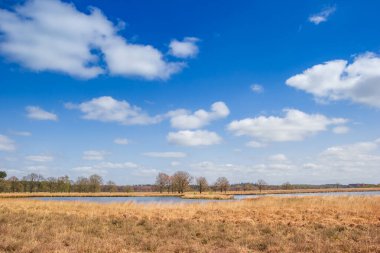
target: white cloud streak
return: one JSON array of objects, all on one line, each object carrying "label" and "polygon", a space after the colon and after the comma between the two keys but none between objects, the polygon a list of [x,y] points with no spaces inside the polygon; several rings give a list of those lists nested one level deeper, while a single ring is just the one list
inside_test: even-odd
[{"label": "white cloud streak", "polygon": [[104,160],[106,155],[108,154],[108,153],[104,151],[90,150],[86,150],[88,151],[84,151],[83,154],[82,159],[85,160]]},{"label": "white cloud streak", "polygon": [[8,137],[0,134],[0,151],[14,151],[16,148],[14,141]]},{"label": "white cloud streak", "polygon": [[145,156],[159,158],[183,158],[187,156],[187,154],[182,152],[147,152],[143,154]]},{"label": "white cloud streak", "polygon": [[193,131],[189,130],[183,130],[181,131],[175,132],[171,132],[167,135],[167,139],[169,143],[178,145],[187,146],[206,146],[218,144],[222,141],[222,139],[219,135],[214,132],[212,132],[205,130],[197,130]]},{"label": "white cloud streak", "polygon": [[313,24],[317,25],[323,22],[326,22],[331,15],[336,11],[336,7],[334,6],[323,9],[321,12],[320,12],[316,14],[311,15],[309,18],[309,22],[313,23]]},{"label": "white cloud streak", "polygon": [[56,121],[58,120],[58,116],[56,114],[46,111],[43,109],[37,106],[27,106],[26,109],[27,113],[27,117],[34,120],[49,121]]}]

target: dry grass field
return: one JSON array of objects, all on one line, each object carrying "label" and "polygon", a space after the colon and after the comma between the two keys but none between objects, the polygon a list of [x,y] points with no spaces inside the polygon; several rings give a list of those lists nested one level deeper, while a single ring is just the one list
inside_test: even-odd
[{"label": "dry grass field", "polygon": [[73,202],[47,202],[24,199],[0,199],[0,252],[150,252],[218,252],[222,253],[239,252],[380,252],[380,197],[352,197],[267,197],[231,202],[199,204],[146,204],[124,203],[104,204]]}]

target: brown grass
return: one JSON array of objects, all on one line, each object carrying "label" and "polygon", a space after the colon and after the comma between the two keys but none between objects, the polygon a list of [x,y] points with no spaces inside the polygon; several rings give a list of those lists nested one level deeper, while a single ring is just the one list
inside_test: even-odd
[{"label": "brown grass", "polygon": [[0,199],[0,252],[151,252],[304,252],[380,252],[380,197],[297,197],[287,198],[265,197],[252,200],[198,204],[146,204],[124,203],[104,204],[73,202],[46,202],[34,200],[12,199]]}]

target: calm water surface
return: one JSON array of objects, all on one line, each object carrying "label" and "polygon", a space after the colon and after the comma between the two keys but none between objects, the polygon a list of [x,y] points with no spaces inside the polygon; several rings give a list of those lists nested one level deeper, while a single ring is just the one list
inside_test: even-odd
[{"label": "calm water surface", "polygon": [[[126,202],[145,203],[197,203],[220,202],[228,202],[234,200],[218,200],[196,199],[183,199],[179,197],[36,197],[32,199],[48,201],[75,201],[105,203],[122,203]],[[254,195],[235,195],[235,200],[238,200],[248,198],[256,198],[266,196],[278,196],[282,197],[301,196],[380,196],[380,191],[369,191],[367,192],[337,192],[315,193],[303,193],[281,194]]]}]

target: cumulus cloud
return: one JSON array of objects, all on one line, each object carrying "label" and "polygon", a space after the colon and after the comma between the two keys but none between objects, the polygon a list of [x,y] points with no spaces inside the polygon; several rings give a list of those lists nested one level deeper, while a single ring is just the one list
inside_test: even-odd
[{"label": "cumulus cloud", "polygon": [[56,121],[58,120],[58,116],[56,114],[46,111],[43,109],[37,106],[27,106],[26,109],[27,113],[27,117],[31,119],[38,120],[45,120]]},{"label": "cumulus cloud", "polygon": [[172,40],[169,45],[170,50],[169,51],[170,54],[176,57],[181,58],[185,58],[194,57],[198,54],[199,50],[197,45],[196,44],[199,40],[198,38],[192,37],[185,37],[182,41],[176,40]]},{"label": "cumulus cloud", "polygon": [[108,153],[104,151],[90,150],[86,150],[88,151],[84,151],[83,154],[82,159],[85,160],[104,160],[105,157]]},{"label": "cumulus cloud", "polygon": [[263,142],[277,142],[296,141],[300,141],[319,132],[326,131],[329,126],[334,125],[340,125],[346,123],[347,120],[342,118],[329,118],[320,114],[308,114],[295,109],[284,109],[285,115],[284,117],[270,116],[261,116],[254,118],[249,118],[233,121],[228,125],[228,129],[236,135],[241,136],[245,135],[248,136],[253,137]]},{"label": "cumulus cloud", "polygon": [[105,122],[116,122],[120,123],[124,125],[144,125],[157,123],[161,121],[162,117],[159,116],[151,117],[140,108],[136,106],[130,105],[127,101],[123,100],[117,100],[109,96],[102,96],[104,97],[95,98],[89,101],[84,102],[79,104],[67,103],[65,108],[72,109],[76,109],[80,110],[83,114],[82,118],[89,120],[95,120]]},{"label": "cumulus cloud", "polygon": [[115,140],[114,138],[114,143],[120,145],[125,145],[129,144],[129,140],[125,138],[116,138]]},{"label": "cumulus cloud", "polygon": [[0,133],[0,151],[14,151],[16,148],[14,141],[7,137],[8,136],[2,135]]},{"label": "cumulus cloud", "polygon": [[380,108],[380,57],[372,53],[367,53],[357,56],[351,64],[344,60],[335,60],[316,65],[306,70],[302,73],[291,77],[286,81],[287,85],[304,91],[310,93],[318,99],[330,101],[343,100],[349,100],[358,103],[374,107]]},{"label": "cumulus cloud", "polygon": [[[27,0],[24,4],[15,6],[12,10],[0,9],[0,31],[2,35],[0,43],[0,52],[10,60],[34,71],[51,71],[63,73],[80,78],[89,79],[105,73],[113,75],[142,77],[148,79],[165,79],[178,72],[186,65],[182,62],[168,62],[160,51],[150,45],[132,44],[118,34],[122,26],[111,22],[99,9],[91,7],[88,13],[78,11],[74,5],[56,0]],[[196,53],[191,45],[195,42],[193,38],[186,38],[175,52],[181,55],[190,56]],[[186,50],[186,44],[190,49]]]},{"label": "cumulus cloud", "polygon": [[205,130],[197,130],[193,131],[189,130],[181,130],[183,131],[174,132],[170,132],[167,136],[167,138],[168,142],[173,144],[185,146],[205,146],[219,144],[222,140],[222,139],[219,135],[214,132],[212,132]]},{"label": "cumulus cloud", "polygon": [[30,161],[37,162],[50,162],[54,160],[54,157],[49,155],[28,155],[30,156],[26,156],[25,159]]},{"label": "cumulus cloud", "polygon": [[160,158],[183,158],[187,156],[187,154],[182,152],[147,152],[143,154],[144,156]]},{"label": "cumulus cloud", "polygon": [[329,16],[333,14],[336,10],[336,8],[335,6],[331,6],[324,9],[320,12],[316,14],[314,14],[309,17],[309,21],[314,24],[317,25],[328,20]]},{"label": "cumulus cloud", "polygon": [[181,109],[169,112],[167,115],[170,117],[171,126],[178,129],[195,129],[203,127],[207,125],[212,121],[219,119],[224,118],[228,116],[230,112],[228,106],[223,102],[219,101],[211,104],[211,110],[207,111],[202,109],[198,110],[193,113],[187,110]]},{"label": "cumulus cloud", "polygon": [[264,92],[264,89],[262,85],[256,84],[252,84],[250,87],[251,91],[258,94]]}]

